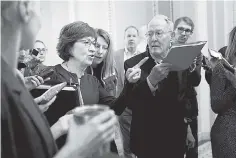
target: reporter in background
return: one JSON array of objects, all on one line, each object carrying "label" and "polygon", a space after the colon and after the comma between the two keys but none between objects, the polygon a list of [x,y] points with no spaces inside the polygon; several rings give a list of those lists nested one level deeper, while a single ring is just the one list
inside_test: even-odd
[{"label": "reporter in background", "polygon": [[[29,53],[31,57],[31,60],[30,60],[26,63],[27,65],[24,72],[24,76],[28,76],[39,75],[40,73],[41,72],[48,68],[47,66],[42,63],[45,61],[45,60],[47,52],[47,48],[43,41],[39,41],[41,40],[36,40],[34,46],[34,51],[32,48]],[[33,54],[37,52],[39,54]]]},{"label": "reporter in background", "polygon": [[[236,98],[236,73],[232,73],[226,69],[223,65],[225,60],[219,60],[216,65],[213,69],[212,74],[210,87],[211,99],[211,106],[213,111],[218,115],[212,127],[211,131],[211,135],[212,153],[214,158],[235,158],[236,156]],[[230,33],[229,36],[228,46],[227,47],[225,57],[235,70],[236,64],[236,27],[234,27]]]},{"label": "reporter in background", "polygon": [[67,142],[60,151],[58,151],[53,138],[57,138],[56,133],[60,134],[62,129],[58,125],[57,128],[53,128],[51,133],[50,128],[45,118],[38,108],[28,91],[18,77],[15,71],[17,67],[17,62],[18,56],[17,52],[23,49],[30,49],[41,26],[39,2],[27,1],[1,1],[1,52],[1,72],[5,75],[1,75],[1,142],[2,140],[1,153],[2,157],[7,158],[68,158],[79,158],[77,157],[85,158],[93,152],[100,148],[100,146],[112,140],[114,131],[113,127],[117,120],[113,112],[108,110],[95,117],[86,123],[79,126],[73,116],[69,121]]},{"label": "reporter in background", "polygon": [[[125,48],[117,50],[114,54],[115,55],[116,69],[118,74],[117,87],[116,97],[118,97],[121,93],[125,85],[125,75],[124,62],[130,58],[139,54],[140,54],[139,50],[137,48],[139,41],[139,30],[134,26],[127,26],[124,32],[124,40]],[[131,151],[130,148],[130,129],[132,117],[132,113],[131,109],[127,107],[124,112],[123,112],[119,118],[120,127],[122,132],[124,149],[125,158],[133,158],[134,156]]]},{"label": "reporter in background", "polygon": [[[197,121],[198,111],[197,94],[194,88],[195,87],[196,87],[200,84],[201,78],[201,74],[202,56],[200,55],[195,59],[193,63],[188,70],[184,70],[184,71],[178,73],[180,80],[181,93],[180,96],[182,101],[183,99],[182,103],[185,108],[185,118],[184,122],[189,126],[184,126],[187,127],[187,131],[186,136],[187,136],[186,143],[187,148],[186,149],[186,158],[197,158],[198,156],[198,134],[197,136],[198,130],[198,125]],[[194,30],[194,24],[192,20],[188,17],[180,17],[175,21],[174,26],[175,37],[174,38],[174,43],[181,44],[185,44],[191,36]],[[185,139],[184,142],[185,144]]]}]

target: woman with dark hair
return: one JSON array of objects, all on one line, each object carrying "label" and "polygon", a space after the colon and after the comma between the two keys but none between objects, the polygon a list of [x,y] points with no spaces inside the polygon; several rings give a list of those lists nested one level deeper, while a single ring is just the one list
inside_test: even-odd
[{"label": "woman with dark hair", "polygon": [[[55,73],[51,76],[49,83],[67,82],[69,84],[73,84],[77,85],[77,101],[78,105],[74,105],[62,106],[56,108],[50,107],[50,109],[46,112],[46,116],[50,116],[49,123],[52,124],[58,119],[77,106],[80,106],[92,104],[100,104],[109,105],[118,115],[122,113],[125,107],[123,95],[118,98],[117,99],[109,94],[103,87],[99,80],[94,76],[86,73],[86,68],[92,64],[94,59],[97,47],[96,41],[97,37],[95,30],[86,23],[79,21],[68,24],[63,27],[60,33],[59,40],[57,46],[57,50],[60,58],[64,60],[64,62],[55,66],[54,69]],[[63,145],[65,138],[59,142],[59,147]]]},{"label": "woman with dark hair", "polygon": [[[236,156],[236,98],[236,75],[225,69],[223,65],[225,61],[223,60],[219,60],[216,65],[213,69],[212,73],[210,89],[211,91],[211,106],[213,111],[218,115],[211,130],[211,134],[212,152],[214,158],[235,158]],[[225,56],[229,63],[233,66],[235,70],[236,62],[236,28],[235,26],[231,32],[230,31],[229,41]]]}]

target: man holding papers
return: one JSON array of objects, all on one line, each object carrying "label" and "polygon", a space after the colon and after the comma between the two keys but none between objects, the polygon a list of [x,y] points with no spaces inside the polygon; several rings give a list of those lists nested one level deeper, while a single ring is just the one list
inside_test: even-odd
[{"label": "man holding papers", "polygon": [[[147,36],[148,46],[146,52],[140,54],[131,58],[125,62],[126,78],[129,79],[128,75],[130,71],[136,68],[138,63],[146,57],[149,57],[145,63],[138,67],[141,69],[141,76],[139,80],[132,85],[128,95],[127,94],[128,105],[132,110],[132,118],[130,138],[131,151],[139,158],[163,157],[168,158],[179,157],[183,157],[183,140],[184,136],[183,125],[183,106],[181,106],[178,99],[179,89],[179,84],[177,72],[170,71],[171,64],[166,63],[162,63],[163,58],[167,56],[169,51],[170,46],[173,35],[173,24],[165,15],[156,15],[148,24]],[[125,83],[127,87],[129,84]]]},{"label": "man holding papers", "polygon": [[[197,118],[198,114],[198,105],[196,96],[197,94],[194,88],[195,87],[199,85],[201,80],[201,70],[202,58],[200,52],[199,53],[200,55],[194,59],[194,61],[191,65],[187,71],[186,70],[179,72],[179,79],[181,79],[182,80],[180,84],[181,89],[182,89],[180,94],[182,98],[183,102],[182,103],[185,108],[185,118],[184,120],[188,128],[186,132],[187,138],[188,139],[184,138],[184,142],[186,139],[186,158],[197,158],[198,156],[198,138],[197,134],[198,130]],[[175,38],[174,40],[175,44],[179,44],[184,45],[192,34],[194,29],[194,24],[192,20],[188,17],[180,17],[175,21],[174,28]],[[192,53],[190,52],[184,52],[187,53]]]}]

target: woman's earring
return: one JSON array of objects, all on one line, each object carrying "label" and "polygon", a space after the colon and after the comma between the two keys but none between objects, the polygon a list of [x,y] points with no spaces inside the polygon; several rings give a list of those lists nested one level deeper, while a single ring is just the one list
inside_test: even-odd
[{"label": "woman's earring", "polygon": [[173,40],[171,38],[170,43],[170,47],[172,47]]}]

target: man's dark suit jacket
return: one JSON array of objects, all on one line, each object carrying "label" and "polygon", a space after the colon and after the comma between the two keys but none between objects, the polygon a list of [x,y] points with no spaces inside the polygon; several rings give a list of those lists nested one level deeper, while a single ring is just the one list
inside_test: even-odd
[{"label": "man's dark suit jacket", "polygon": [[132,90],[129,91],[128,100],[128,105],[130,109],[131,107],[133,113],[131,127],[131,149],[134,154],[139,157],[143,157],[147,158],[152,157],[157,157],[174,158],[183,157],[183,141],[184,137],[183,122],[183,107],[179,103],[178,97],[179,89],[179,82],[177,72],[170,72],[167,78],[162,81],[158,86],[158,90],[156,91],[154,96],[149,87],[146,80],[147,77],[150,73],[155,64],[148,51],[134,57],[130,59],[125,62],[125,70],[132,67],[145,57],[150,56],[147,62],[141,66],[141,77],[139,81],[135,84],[133,86]]},{"label": "man's dark suit jacket", "polygon": [[187,118],[193,119],[197,117],[198,115],[198,110],[197,93],[195,89],[193,88],[199,86],[199,85],[201,81],[201,69],[202,63],[200,60],[197,64],[196,62],[196,67],[194,71],[192,72],[191,72],[188,70],[184,72],[183,72],[182,76],[182,80],[183,80],[181,84],[182,91],[182,95],[184,98],[182,102],[183,102],[183,105],[185,105],[186,115]]}]

